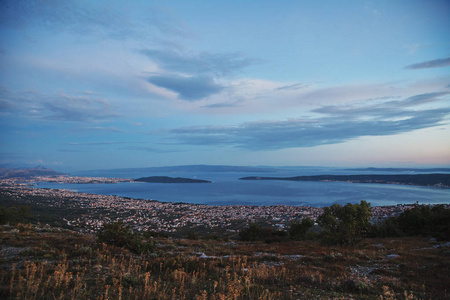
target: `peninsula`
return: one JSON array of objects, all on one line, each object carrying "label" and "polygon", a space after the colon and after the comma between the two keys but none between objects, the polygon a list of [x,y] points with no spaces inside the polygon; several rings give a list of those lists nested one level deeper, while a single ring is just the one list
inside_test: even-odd
[{"label": "peninsula", "polygon": [[450,174],[416,174],[412,175],[325,175],[307,176],[285,177],[244,177],[239,180],[277,180],[300,181],[332,181],[341,182],[364,183],[392,184],[426,186],[431,186],[449,188],[450,186]]}]

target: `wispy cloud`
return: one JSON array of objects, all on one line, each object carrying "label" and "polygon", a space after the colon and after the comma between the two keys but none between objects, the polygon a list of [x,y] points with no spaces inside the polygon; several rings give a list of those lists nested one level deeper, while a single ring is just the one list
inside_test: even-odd
[{"label": "wispy cloud", "polygon": [[95,127],[82,127],[75,130],[80,131],[90,131],[92,132],[96,131],[101,132],[114,132],[123,133],[127,131],[114,127],[105,127],[97,126]]},{"label": "wispy cloud", "polygon": [[245,57],[241,54],[235,53],[185,53],[168,50],[146,49],[140,52],[156,63],[161,67],[168,71],[192,74],[209,74],[221,77],[231,75],[256,62],[255,60]]},{"label": "wispy cloud", "polygon": [[35,91],[23,91],[17,92],[3,87],[0,91],[0,98],[2,98],[2,111],[7,112],[21,116],[29,117],[37,119],[41,119],[63,121],[90,121],[101,120],[118,117],[120,115],[110,103],[107,99],[98,96],[82,95],[71,95],[63,92],[59,92],[55,94],[46,94]]},{"label": "wispy cloud", "polygon": [[172,149],[170,150],[166,149],[162,149],[150,146],[130,146],[126,147],[123,147],[119,149],[122,150],[126,150],[139,151],[155,153],[162,153],[160,154],[168,153],[185,152],[182,150],[176,150]]},{"label": "wispy cloud", "polygon": [[181,98],[187,100],[198,100],[208,96],[219,92],[225,88],[217,83],[212,78],[208,77],[187,77],[175,75],[157,75],[155,76],[148,77],[147,81],[152,84],[172,91],[178,93]]},{"label": "wispy cloud", "polygon": [[195,145],[222,145],[253,150],[271,150],[300,147],[311,147],[320,145],[341,143],[346,141],[364,136],[381,136],[398,134],[435,126],[441,125],[450,112],[450,108],[443,109],[409,110],[408,107],[415,106],[423,102],[436,100],[449,93],[431,93],[410,97],[401,101],[391,101],[382,105],[371,105],[360,107],[349,106],[339,107],[328,106],[317,109],[313,112],[329,115],[324,117],[297,118],[281,121],[265,121],[245,123],[235,126],[211,126],[178,128],[171,131],[173,138],[184,144]]},{"label": "wispy cloud", "polygon": [[105,145],[124,144],[128,144],[132,142],[116,141],[107,141],[105,142],[81,142],[83,143],[75,142],[70,142],[64,143],[65,145],[74,146],[92,146]]},{"label": "wispy cloud", "polygon": [[36,0],[38,1],[4,0],[0,12],[0,25],[10,27],[23,29],[28,27],[44,29],[50,32],[66,32],[85,37],[97,37],[121,40],[134,39],[147,39],[154,38],[156,34],[162,36],[167,34],[178,37],[186,37],[190,35],[186,26],[168,11],[155,6],[147,5],[133,8],[134,15],[127,14],[136,3],[128,3],[128,9],[124,11],[121,1],[96,2],[88,1],[54,1]]},{"label": "wispy cloud", "polygon": [[310,86],[309,84],[302,83],[298,83],[296,84],[288,85],[279,87],[274,90],[295,90],[302,89],[306,88]]},{"label": "wispy cloud", "polygon": [[398,116],[402,114],[407,114],[409,113],[405,108],[441,100],[441,97],[450,94],[450,92],[433,92],[423,94],[415,95],[399,101],[384,101],[372,104],[361,103],[339,106],[324,106],[314,110],[313,112],[338,116],[344,116],[344,115],[357,117],[362,116],[378,116],[382,118],[388,116]]},{"label": "wispy cloud", "polygon": [[450,57],[448,58],[447,58],[432,60],[414,64],[406,66],[405,68],[408,69],[418,69],[433,68],[446,67],[450,66]]},{"label": "wispy cloud", "polygon": [[179,94],[180,98],[186,100],[198,100],[221,92],[225,86],[217,82],[232,75],[236,74],[246,67],[256,62],[237,53],[189,53],[170,50],[146,49],[139,52],[144,55],[158,65],[161,70],[161,74],[149,76],[146,80],[154,85],[161,87]]},{"label": "wispy cloud", "polygon": [[223,102],[206,105],[202,106],[202,108],[235,108],[241,106],[241,101],[235,101],[231,102]]}]

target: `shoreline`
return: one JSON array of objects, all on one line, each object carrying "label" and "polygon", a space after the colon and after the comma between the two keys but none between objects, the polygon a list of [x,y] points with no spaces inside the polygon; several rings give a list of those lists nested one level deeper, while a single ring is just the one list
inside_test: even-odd
[{"label": "shoreline", "polygon": [[[65,224],[69,228],[82,232],[96,232],[106,223],[114,222],[120,220],[132,226],[134,230],[141,231],[153,230],[157,232],[176,233],[189,230],[200,230],[222,234],[235,234],[250,222],[261,222],[280,229],[287,228],[290,223],[307,217],[316,220],[323,212],[323,207],[282,205],[284,204],[262,206],[244,205],[223,205],[194,204],[179,202],[163,202],[156,200],[84,193],[61,189],[48,189],[23,186],[8,187],[0,186],[0,195],[9,201],[10,206],[17,205],[29,205],[31,209],[42,213],[41,217],[45,215],[52,215],[57,222]],[[398,204],[387,206],[371,206],[373,215],[371,220],[374,222],[398,215],[408,209],[412,208],[417,204]],[[442,205],[450,209],[450,204],[430,204],[431,206]]]}]

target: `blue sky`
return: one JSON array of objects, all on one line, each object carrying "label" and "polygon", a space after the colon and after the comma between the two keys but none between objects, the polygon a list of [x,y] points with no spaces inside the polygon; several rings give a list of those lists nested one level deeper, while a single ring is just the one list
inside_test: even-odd
[{"label": "blue sky", "polygon": [[0,165],[13,167],[41,165],[58,170],[95,169],[193,164],[266,165],[374,166],[411,167],[450,166],[450,4],[446,1],[106,1],[34,1],[2,0],[0,4]]}]

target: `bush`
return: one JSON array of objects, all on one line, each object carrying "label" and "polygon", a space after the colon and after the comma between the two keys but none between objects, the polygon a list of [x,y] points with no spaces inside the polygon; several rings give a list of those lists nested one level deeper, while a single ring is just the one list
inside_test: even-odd
[{"label": "bush", "polygon": [[248,227],[243,229],[239,231],[239,236],[242,241],[263,241],[267,243],[280,242],[287,239],[287,233],[282,231],[276,230],[269,228],[262,228],[259,224],[255,223],[250,223]]},{"label": "bush", "polygon": [[443,205],[434,206],[434,207],[423,205],[417,205],[410,210],[406,210],[397,217],[389,218],[380,224],[374,227],[374,231],[373,235],[378,236],[404,236],[425,235],[423,236],[431,235],[441,239],[450,239],[450,209],[446,209]]},{"label": "bush", "polygon": [[140,254],[153,251],[155,246],[153,241],[144,241],[141,234],[132,231],[130,227],[121,221],[110,223],[111,224],[105,224],[99,232],[98,231],[97,237],[99,242],[107,244],[125,248],[135,253]]},{"label": "bush", "polygon": [[334,245],[353,245],[357,243],[368,234],[370,227],[370,223],[371,211],[370,204],[365,201],[362,201],[358,204],[351,204],[349,203],[344,206],[337,204],[324,208],[324,213],[318,218],[318,222],[322,229],[322,240],[325,244]]},{"label": "bush", "polygon": [[0,224],[5,224],[9,223],[12,224],[16,224],[22,222],[24,222],[30,215],[30,207],[28,206],[19,206],[17,209],[15,206],[11,207],[7,207],[1,206],[0,209]]},{"label": "bush", "polygon": [[289,238],[293,240],[302,240],[306,238],[306,235],[309,230],[314,226],[314,221],[310,218],[302,219],[302,221],[300,222],[293,222],[291,223],[288,231],[289,234]]}]

